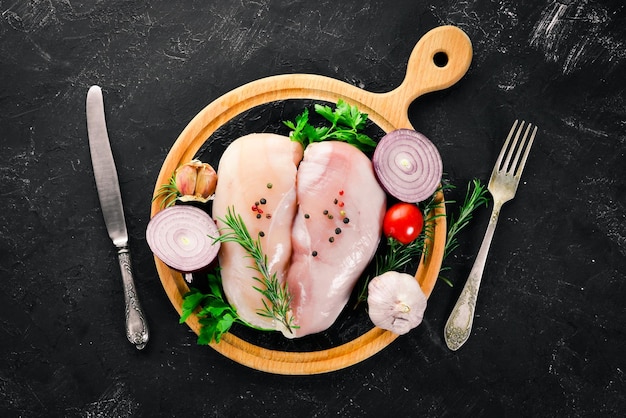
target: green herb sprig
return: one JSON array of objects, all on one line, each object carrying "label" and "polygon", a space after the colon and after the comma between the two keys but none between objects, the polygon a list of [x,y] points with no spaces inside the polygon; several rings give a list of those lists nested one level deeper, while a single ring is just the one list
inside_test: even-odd
[{"label": "green herb sprig", "polygon": [[223,334],[227,333],[234,323],[238,323],[255,329],[264,330],[255,326],[242,319],[237,313],[235,308],[230,305],[226,300],[223,294],[220,270],[216,269],[214,273],[207,274],[209,289],[209,293],[204,293],[195,288],[191,288],[190,291],[183,296],[182,313],[179,322],[184,323],[190,315],[200,309],[196,314],[199,318],[201,326],[197,341],[198,345],[207,345],[213,342],[219,343]]},{"label": "green herb sprig", "polygon": [[330,126],[323,126],[315,127],[309,123],[309,111],[306,109],[292,121],[284,121],[283,123],[292,130],[289,137],[294,141],[301,143],[304,148],[311,143],[329,140],[337,140],[346,142],[355,146],[365,153],[373,151],[376,146],[376,142],[367,135],[358,131],[364,130],[368,118],[367,114],[360,112],[356,106],[351,106],[343,100],[339,99],[334,110],[329,106],[317,104],[314,105],[315,112],[319,114],[331,124]]},{"label": "green herb sprig", "polygon": [[171,206],[175,204],[176,200],[181,194],[176,185],[176,180],[175,173],[172,173],[168,183],[160,186],[152,200],[152,202],[156,201],[157,199],[161,199],[160,207],[165,208]]},{"label": "green herb sprig", "polygon": [[[479,179],[474,179],[468,183],[464,200],[459,208],[458,217],[450,216],[449,224],[443,259],[445,260],[453,251],[457,249],[459,245],[457,236],[460,231],[467,226],[473,217],[474,212],[481,206],[487,206],[490,200],[487,195],[488,191],[487,187],[481,183]],[[452,283],[444,277],[439,277],[452,287]],[[440,270],[448,270],[448,267],[445,267]],[[453,200],[447,203],[454,203]]]},{"label": "green herb sprig", "polygon": [[291,313],[291,297],[286,284],[281,284],[274,273],[269,272],[267,255],[263,253],[260,237],[252,238],[241,216],[235,213],[234,208],[229,207],[224,218],[220,219],[227,227],[220,229],[220,236],[214,239],[219,242],[236,242],[246,251],[248,257],[253,260],[254,265],[249,267],[259,272],[260,277],[253,276],[254,280],[260,283],[261,287],[252,286],[267,299],[262,299],[263,309],[259,309],[257,313],[262,316],[276,320],[283,324],[289,332],[298,327],[293,323],[293,317]]},{"label": "green herb sprig", "polygon": [[[434,216],[446,216],[444,215],[431,215],[438,205],[456,203],[452,201],[439,202],[435,198],[439,191],[454,188],[450,184],[444,183],[422,207],[425,218],[424,229],[418,238],[410,243],[405,245],[392,238],[387,238],[385,252],[377,255],[375,259],[375,270],[373,278],[388,271],[401,271],[409,263],[422,255],[426,249],[425,242],[431,238],[434,231]],[[459,209],[459,216],[455,219],[452,215],[450,218],[443,258],[444,261],[458,246],[458,233],[469,224],[476,209],[483,205],[487,205],[489,201],[486,188],[477,178],[469,183],[464,201]],[[367,299],[367,287],[372,276],[368,276],[363,281],[357,296],[356,306]],[[439,278],[452,287],[452,281],[440,275]],[[440,271],[448,269],[444,267]]]}]

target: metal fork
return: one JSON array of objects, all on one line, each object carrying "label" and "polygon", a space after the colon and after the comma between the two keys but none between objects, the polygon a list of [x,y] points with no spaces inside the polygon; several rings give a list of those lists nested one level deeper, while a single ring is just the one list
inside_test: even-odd
[{"label": "metal fork", "polygon": [[[488,189],[493,198],[493,209],[486,232],[477,256],[468,278],[445,326],[444,335],[447,346],[452,350],[458,350],[469,338],[472,326],[478,293],[487,257],[502,205],[506,202],[514,198],[519,182],[537,130],[532,124],[527,124],[525,131],[524,128],[525,122],[516,120],[511,129],[496,162],[489,181]],[[521,142],[519,140],[523,131]]]}]

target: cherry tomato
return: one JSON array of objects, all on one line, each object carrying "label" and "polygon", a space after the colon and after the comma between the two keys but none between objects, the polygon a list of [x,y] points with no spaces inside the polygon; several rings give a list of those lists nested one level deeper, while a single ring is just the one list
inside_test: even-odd
[{"label": "cherry tomato", "polygon": [[385,214],[383,221],[383,232],[387,237],[391,237],[403,244],[408,244],[417,238],[421,232],[424,224],[423,215],[417,205],[409,203],[397,203],[390,207]]}]

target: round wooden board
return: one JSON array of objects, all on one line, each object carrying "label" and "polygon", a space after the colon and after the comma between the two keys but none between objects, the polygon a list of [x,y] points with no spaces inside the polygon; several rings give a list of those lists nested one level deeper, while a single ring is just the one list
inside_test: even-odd
[{"label": "round wooden board", "polygon": [[[400,86],[388,93],[372,93],[338,80],[323,76],[307,74],[277,75],[254,81],[224,94],[199,112],[181,133],[165,159],[155,185],[155,195],[160,186],[169,182],[172,172],[180,165],[192,159],[211,135],[230,120],[253,107],[287,99],[311,99],[336,103],[340,99],[356,106],[385,132],[401,128],[413,129],[408,117],[408,106],[418,97],[426,93],[447,88],[461,79],[468,69],[472,58],[472,43],[463,31],[453,26],[442,26],[431,30],[419,40],[409,58],[406,75]],[[366,333],[346,343],[325,350],[306,352],[290,352],[267,349],[250,343],[230,333],[225,334],[220,342],[211,344],[212,348],[234,361],[258,370],[276,374],[301,375],[331,372],[353,365],[380,351],[398,337],[393,333],[374,327]],[[426,243],[428,257],[422,257],[415,276],[424,292],[429,297],[440,271],[447,232],[444,204],[440,204],[435,212],[433,241]],[[173,306],[181,315],[183,296],[189,289],[181,274],[171,269],[155,257],[156,266],[162,284]],[[199,317],[192,315],[186,320],[191,329],[198,334],[200,330]],[[161,210],[159,201],[154,201],[151,210],[152,217]],[[443,203],[443,192],[436,197]]]}]

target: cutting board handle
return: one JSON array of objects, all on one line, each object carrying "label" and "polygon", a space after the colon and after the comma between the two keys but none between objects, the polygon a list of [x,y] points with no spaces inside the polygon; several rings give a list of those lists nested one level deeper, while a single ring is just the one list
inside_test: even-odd
[{"label": "cutting board handle", "polygon": [[472,58],[472,47],[470,39],[462,30],[454,26],[442,26],[431,30],[421,38],[414,48],[409,58],[405,79],[396,90],[406,98],[408,106],[418,97],[426,93],[444,89],[450,87],[462,78],[469,68]]},{"label": "cutting board handle", "polygon": [[464,31],[454,26],[447,25],[435,28],[426,33],[418,42],[414,48],[409,58],[405,77],[400,86],[390,92],[377,95],[370,104],[372,109],[383,116],[395,127],[412,127],[408,119],[408,114],[397,109],[407,110],[413,101],[424,94],[450,87],[462,78],[466,73],[471,63],[473,53],[471,41]]}]

